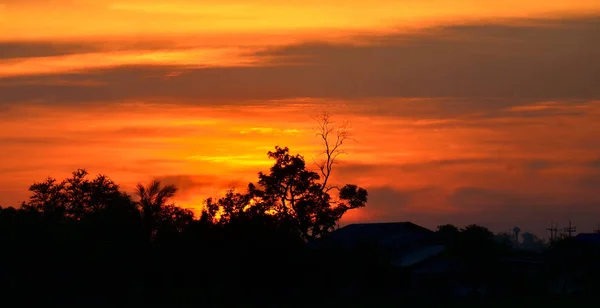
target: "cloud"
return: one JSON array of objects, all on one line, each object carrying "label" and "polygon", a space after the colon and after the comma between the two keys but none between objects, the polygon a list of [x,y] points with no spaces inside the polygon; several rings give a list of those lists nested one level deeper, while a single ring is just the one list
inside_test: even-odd
[{"label": "cloud", "polygon": [[68,55],[82,53],[96,52],[100,50],[100,48],[91,44],[63,42],[58,43],[48,42],[18,42],[0,42],[0,59],[15,59],[22,58],[45,57]]},{"label": "cloud", "polygon": [[577,179],[576,184],[580,185],[583,187],[593,190],[598,190],[600,187],[600,172],[595,171],[597,172],[590,172],[582,175]]},{"label": "cloud", "polygon": [[[2,103],[33,100],[72,103],[86,101],[103,101],[157,97],[168,97],[185,100],[204,99],[208,100],[229,99],[275,99],[299,97],[346,98],[401,97],[439,97],[480,98],[498,97],[517,100],[530,99],[587,99],[600,97],[600,89],[594,82],[600,78],[600,63],[593,60],[600,57],[600,18],[563,20],[544,20],[542,25],[534,20],[530,23],[500,24],[478,24],[433,28],[414,33],[363,38],[363,44],[336,44],[310,43],[270,49],[255,53],[254,58],[273,57],[287,59],[306,59],[296,65],[271,63],[266,66],[238,67],[193,68],[183,65],[159,65],[129,66],[58,75],[65,80],[92,80],[107,85],[99,87],[32,85],[3,87]],[[45,80],[51,77],[8,77],[3,82],[15,82],[19,80]],[[164,81],[164,77],[174,71],[182,73]],[[505,108],[512,105],[500,103]]]},{"label": "cloud", "polygon": [[384,187],[377,187],[369,189],[370,198],[369,199],[369,203],[377,206],[386,205],[386,213],[389,213],[391,209],[392,211],[395,209],[400,209],[410,203],[412,194],[421,190],[414,191],[404,190],[404,191],[395,189],[392,187],[386,186]]},{"label": "cloud", "polygon": [[543,230],[550,220],[573,220],[583,228],[596,226],[595,218],[600,214],[600,197],[597,193],[600,182],[600,173],[593,167],[597,158],[566,156],[555,154],[555,159],[533,158],[486,158],[476,159],[462,158],[402,163],[349,163],[341,164],[336,171],[339,178],[349,178],[361,183],[367,183],[370,199],[367,207],[348,217],[345,222],[372,221],[414,221],[432,228],[441,223],[454,223],[460,225],[480,223],[499,231],[518,225],[525,226],[538,235],[544,235]]},{"label": "cloud", "polygon": [[430,212],[438,206],[439,200],[444,198],[444,190],[440,187],[434,186],[430,186],[414,188],[409,189],[405,188],[401,189],[390,186],[378,186],[374,187],[367,187],[369,198],[367,206],[359,209],[350,211],[342,220],[343,223],[374,221],[406,221],[406,215],[415,211],[420,212]]},{"label": "cloud", "polygon": [[370,196],[369,201],[370,204],[375,204],[375,206],[387,206],[385,213],[393,214],[397,210],[402,209],[412,204],[420,197],[440,193],[441,189],[438,187],[424,187],[412,189],[400,189],[388,186],[384,186],[380,187],[373,187],[368,189],[368,191]]},{"label": "cloud", "polygon": [[591,166],[592,167],[600,166],[597,160],[579,160],[573,159],[567,160],[553,159],[555,160],[543,159],[529,159],[525,158],[519,159],[507,157],[483,157],[479,158],[459,158],[432,160],[423,160],[416,162],[404,162],[379,164],[375,163],[345,163],[336,168],[336,172],[340,172],[340,177],[347,177],[351,178],[368,173],[385,173],[389,174],[416,173],[427,173],[439,171],[446,171],[450,168],[457,170],[467,170],[468,167],[498,167],[508,171],[515,170],[527,172],[534,172],[548,170],[562,167],[587,169]]},{"label": "cloud", "polygon": [[[513,120],[522,122],[535,121],[540,118],[546,118],[562,116],[581,116],[593,111],[599,105],[595,100],[573,99],[566,99],[552,102],[552,108],[538,108],[548,103],[535,98],[497,97],[426,97],[410,98],[389,97],[385,98],[364,98],[352,100],[352,104],[342,104],[340,100],[330,100],[345,107],[340,107],[338,112],[351,114],[360,113],[366,116],[374,116],[392,119],[402,119],[414,128],[430,129],[443,128],[477,126],[484,124],[488,127],[492,125],[503,125],[507,123],[497,121],[493,122],[488,120]],[[325,102],[314,100],[324,105]]]},{"label": "cloud", "polygon": [[0,144],[7,147],[14,146],[33,146],[56,145],[64,145],[73,143],[77,139],[71,139],[63,137],[0,137]]},{"label": "cloud", "polygon": [[79,0],[28,0],[22,1],[2,0],[10,13],[0,16],[4,32],[0,34],[0,38],[25,38],[46,37],[52,39],[67,37],[89,37],[131,35],[231,33],[250,33],[256,35],[283,33],[290,37],[306,36],[315,38],[332,37],[343,37],[352,32],[388,32],[400,27],[418,27],[446,22],[463,22],[484,19],[495,19],[513,17],[548,16],[563,16],[571,14],[584,14],[597,13],[600,8],[596,0],[580,0],[576,1],[558,0],[547,1],[489,0],[483,5],[474,5],[472,0],[399,1],[381,0],[367,3],[359,0],[291,1],[256,0],[251,2],[238,0],[203,1],[181,0],[124,0],[120,1],[106,0],[87,1]]},{"label": "cloud", "polygon": [[170,126],[166,125],[162,126],[156,125],[152,125],[142,126],[126,125],[118,128],[98,129],[94,131],[94,134],[103,136],[105,138],[145,138],[149,139],[170,138],[179,138],[191,135],[209,131],[206,127],[199,127],[191,125],[183,126]]},{"label": "cloud", "polygon": [[445,159],[428,161],[413,163],[409,163],[400,165],[400,169],[404,172],[420,172],[433,169],[438,169],[446,167],[452,167],[454,166],[463,167],[467,165],[493,164],[497,164],[499,162],[497,159],[487,158],[464,158],[462,159]]},{"label": "cloud", "polygon": [[[179,50],[154,50],[150,51],[136,50],[73,54],[49,57],[33,57],[17,59],[11,59],[0,61],[0,76],[5,77],[35,75],[53,75],[63,73],[69,73],[130,65],[178,65],[190,68],[221,67],[240,67],[256,65],[257,58],[248,56],[248,51],[238,48],[223,48],[199,48]],[[170,72],[160,78],[164,80],[177,75]]]},{"label": "cloud", "polygon": [[97,53],[114,53],[130,51],[135,51],[140,53],[158,51],[185,51],[195,46],[200,47],[207,44],[192,43],[184,38],[172,39],[150,38],[123,38],[103,39],[94,38],[90,39],[68,40],[54,40],[6,41],[0,40],[0,60],[36,58],[42,58],[49,60],[53,57]]},{"label": "cloud", "polygon": [[594,168],[600,168],[600,158],[598,159],[596,159],[590,162],[590,166]]},{"label": "cloud", "polygon": [[[596,218],[600,213],[597,205],[600,201],[600,197],[589,194],[582,196],[571,194],[558,193],[551,190],[530,192],[521,190],[493,188],[481,186],[464,186],[449,190],[434,186],[428,186],[408,190],[386,186],[369,188],[370,200],[366,207],[359,210],[360,215],[352,214],[345,219],[345,223],[358,221],[353,217],[362,217],[362,221],[414,221],[431,228],[444,223],[450,223],[462,226],[473,223],[482,224],[489,227],[496,232],[506,230],[516,225],[525,226],[531,231],[539,235],[544,235],[544,229],[552,220],[564,223],[570,219],[580,226],[582,232],[590,231],[597,223]],[[599,181],[597,175],[595,181]]]},{"label": "cloud", "polygon": [[468,165],[481,165],[498,164],[507,163],[500,160],[491,158],[459,158],[455,159],[447,159],[402,163],[404,162],[379,164],[380,163],[345,163],[339,166],[336,172],[339,172],[342,178],[346,177],[350,178],[369,173],[384,173],[391,174],[414,173],[433,171],[448,167],[464,167]]},{"label": "cloud", "polygon": [[498,210],[499,207],[515,205],[535,204],[539,197],[534,195],[511,191],[506,191],[476,187],[462,187],[455,190],[449,197],[449,201],[453,206],[469,210],[470,211],[481,211]]},{"label": "cloud", "polygon": [[449,202],[454,206],[462,209],[464,213],[470,216],[479,216],[487,220],[505,220],[516,219],[525,220],[534,216],[545,217],[546,221],[568,217],[575,218],[580,221],[586,221],[591,222],[594,218],[586,217],[584,213],[598,215],[600,211],[595,205],[600,199],[590,194],[582,194],[583,187],[579,187],[579,192],[574,192],[567,194],[561,192],[557,193],[550,190],[533,192],[477,187],[462,187],[454,191],[449,197]]},{"label": "cloud", "polygon": [[[280,48],[265,52],[266,55],[307,57],[308,67],[312,63],[312,68],[321,70],[319,82],[325,81],[329,89],[348,88],[346,94],[356,96],[405,96],[412,97],[435,96],[456,96],[547,97],[582,97],[597,96],[598,92],[593,82],[599,71],[594,60],[600,53],[600,44],[597,40],[600,26],[599,17],[582,20],[545,20],[543,24],[492,25],[485,24],[436,28],[414,34],[391,36],[375,39],[372,45],[351,46],[314,43]],[[299,77],[309,77],[306,72]]]}]

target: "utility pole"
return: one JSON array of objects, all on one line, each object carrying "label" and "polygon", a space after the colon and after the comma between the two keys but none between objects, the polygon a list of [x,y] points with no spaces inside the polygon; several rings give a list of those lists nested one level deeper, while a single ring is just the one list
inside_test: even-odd
[{"label": "utility pole", "polygon": [[565,227],[563,230],[563,231],[568,233],[569,237],[572,237],[572,233],[575,232],[576,232],[576,227],[575,227],[571,225],[571,221],[569,221],[569,227]]},{"label": "utility pole", "polygon": [[555,224],[554,221],[551,221],[551,226],[545,230],[550,231],[550,241],[552,242],[556,239],[556,235],[558,231],[558,224]]}]

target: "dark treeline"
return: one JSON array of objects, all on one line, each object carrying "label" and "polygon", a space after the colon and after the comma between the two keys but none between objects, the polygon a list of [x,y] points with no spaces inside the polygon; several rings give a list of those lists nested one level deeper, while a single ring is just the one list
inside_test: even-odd
[{"label": "dark treeline", "polygon": [[[309,298],[325,288],[329,276],[323,273],[334,269],[326,261],[307,254],[305,242],[323,237],[333,229],[346,211],[366,205],[367,191],[354,185],[340,186],[334,200],[329,187],[318,173],[307,170],[303,156],[290,154],[287,148],[276,147],[275,151],[267,153],[275,162],[269,173],[259,173],[257,184],[249,184],[245,192],[229,191],[219,199],[208,199],[200,216],[195,218],[191,211],[178,207],[170,201],[177,191],[176,187],[154,181],[147,185],[138,184],[134,197],[124,193],[119,186],[103,175],[90,179],[86,170],[78,170],[61,182],[51,178],[30,186],[31,198],[19,208],[2,208],[0,212],[1,273],[2,281],[0,289],[7,297],[16,296],[22,302],[32,301],[70,303],[125,303],[134,304],[179,303],[230,304],[266,301],[276,303],[275,298]],[[323,174],[329,175],[327,162]],[[312,291],[303,290],[308,285]]]}]

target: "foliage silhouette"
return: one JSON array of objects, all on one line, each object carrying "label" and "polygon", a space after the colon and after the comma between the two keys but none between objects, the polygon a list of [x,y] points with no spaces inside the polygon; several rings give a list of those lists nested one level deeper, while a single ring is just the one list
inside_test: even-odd
[{"label": "foliage silhouette", "polygon": [[[55,303],[80,305],[92,301],[98,304],[116,302],[134,304],[187,303],[197,300],[199,294],[208,305],[228,305],[237,303],[228,293],[235,289],[241,300],[252,298],[258,302],[270,300],[260,293],[266,288],[278,292],[270,297],[283,296],[294,285],[302,291],[304,277],[311,267],[322,263],[314,252],[306,251],[305,240],[322,236],[332,230],[346,211],[366,205],[367,191],[355,185],[347,185],[339,189],[339,194],[334,202],[317,173],[307,170],[303,156],[290,154],[288,148],[277,147],[268,155],[276,161],[269,173],[259,173],[257,184],[249,184],[247,191],[242,193],[231,190],[217,200],[209,198],[199,218],[195,219],[192,211],[177,206],[171,201],[177,191],[177,187],[153,181],[146,185],[138,184],[132,198],[104,174],[91,178],[86,170],[80,168],[62,182],[52,178],[30,185],[31,197],[18,208],[0,208],[0,239],[4,253],[0,256],[3,269],[0,286],[3,295],[19,297],[24,304]],[[255,283],[257,277],[268,277],[267,282]],[[40,296],[26,297],[26,293],[34,293]]]},{"label": "foliage silhouette", "polygon": [[172,204],[166,203],[174,196],[177,191],[176,187],[172,185],[167,185],[163,186],[159,181],[155,180],[146,186],[138,184],[136,188],[136,194],[139,198],[137,204],[142,214],[145,231],[149,239],[154,239],[162,233],[166,233],[181,232],[193,219],[193,213],[189,210],[180,208]]},{"label": "foliage silhouette", "polygon": [[258,184],[249,183],[247,193],[237,193],[231,190],[222,198],[216,201],[208,199],[202,215],[203,219],[223,224],[233,219],[244,217],[267,220],[271,217],[281,225],[296,231],[305,241],[325,236],[335,228],[336,224],[348,210],[365,206],[368,194],[366,190],[350,183],[340,188],[338,198],[335,202],[329,193],[325,191],[317,173],[307,169],[304,158],[300,155],[291,155],[288,148],[275,147],[275,151],[268,152],[268,156],[276,161],[268,174],[260,172]]},{"label": "foliage silhouette", "polygon": [[[259,172],[257,183],[250,183],[246,192],[242,193],[231,190],[223,197],[216,200],[208,199],[201,215],[201,220],[223,224],[240,219],[251,219],[274,223],[280,228],[297,233],[303,240],[308,241],[323,237],[335,229],[338,222],[348,210],[364,207],[368,198],[367,190],[351,183],[341,187],[329,185],[334,165],[342,152],[341,147],[350,136],[346,123],[336,128],[328,113],[324,112],[317,117],[319,128],[317,135],[323,142],[324,161],[316,164],[320,173],[308,170],[304,156],[291,154],[289,148],[276,146],[274,150],[267,153],[268,157],[275,161],[268,173]],[[338,191],[337,197],[330,194],[334,190]]]}]

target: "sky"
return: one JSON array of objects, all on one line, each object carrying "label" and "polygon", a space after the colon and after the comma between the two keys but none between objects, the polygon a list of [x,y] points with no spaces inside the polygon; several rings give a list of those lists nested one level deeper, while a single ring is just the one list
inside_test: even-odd
[{"label": "sky", "polygon": [[310,166],[321,150],[313,116],[326,109],[337,123],[350,121],[352,138],[334,171],[334,182],[359,184],[369,190],[370,200],[365,208],[348,213],[342,222],[412,221],[432,229],[443,223],[486,225],[495,232],[511,230],[515,225],[543,236],[553,220],[565,227],[570,219],[580,232],[591,232],[600,222],[600,2],[596,0],[476,0],[376,0],[202,1],[180,0],[0,0],[0,205],[17,205],[28,198],[28,186],[49,176],[62,179],[78,168],[108,175],[127,190],[154,178],[179,186],[178,205],[199,211],[205,198],[222,194],[228,187],[242,189],[272,164],[265,154],[279,144],[305,156]]}]

